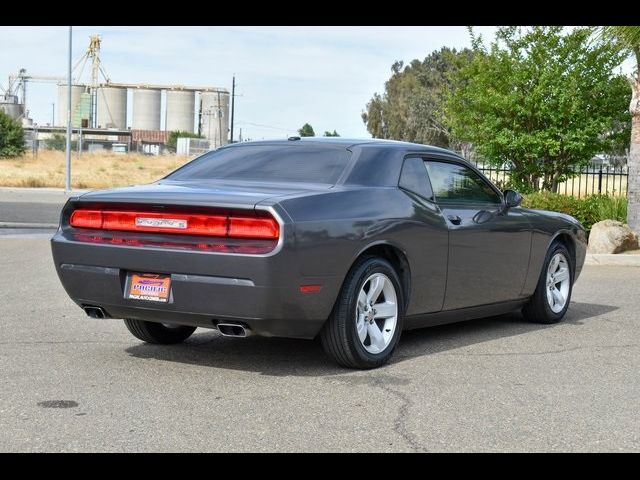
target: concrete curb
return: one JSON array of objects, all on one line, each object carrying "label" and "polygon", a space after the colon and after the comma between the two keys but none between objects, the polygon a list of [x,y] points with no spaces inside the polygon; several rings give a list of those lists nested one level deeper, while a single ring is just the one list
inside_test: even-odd
[{"label": "concrete curb", "polygon": [[62,189],[42,188],[44,189],[28,188],[0,187],[0,202],[40,204],[55,204],[62,205],[70,198],[82,195],[88,190],[77,190],[67,193]]},{"label": "concrete curb", "polygon": [[0,186],[0,192],[30,193],[58,193],[63,194],[69,196],[73,196],[89,192],[91,189],[74,189],[68,192],[64,188],[46,187],[14,187]]},{"label": "concrete curb", "polygon": [[585,265],[629,266],[640,267],[640,255],[636,254],[587,254],[585,260]]},{"label": "concrete curb", "polygon": [[0,228],[17,229],[57,229],[59,224],[49,223],[35,223],[13,222],[0,222]]}]

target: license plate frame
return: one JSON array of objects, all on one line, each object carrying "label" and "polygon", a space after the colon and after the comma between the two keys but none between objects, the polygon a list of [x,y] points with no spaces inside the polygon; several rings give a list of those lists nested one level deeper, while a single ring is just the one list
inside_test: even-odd
[{"label": "license plate frame", "polygon": [[167,274],[148,273],[140,272],[129,272],[127,276],[127,280],[125,288],[125,297],[126,299],[157,303],[170,303],[172,294],[171,283],[171,275]]}]

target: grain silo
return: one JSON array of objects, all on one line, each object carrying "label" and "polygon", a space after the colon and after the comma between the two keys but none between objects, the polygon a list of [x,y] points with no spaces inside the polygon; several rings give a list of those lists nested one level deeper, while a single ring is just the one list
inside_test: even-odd
[{"label": "grain silo", "polygon": [[0,111],[2,111],[10,117],[15,120],[19,120],[23,117],[24,113],[24,105],[20,103],[17,96],[9,94],[4,94],[0,99]]},{"label": "grain silo", "polygon": [[218,147],[228,143],[229,107],[229,99],[230,97],[228,92],[202,92],[200,95],[200,133],[206,138],[213,142],[214,147]]},{"label": "grain silo", "polygon": [[161,91],[141,88],[133,90],[133,110],[132,129],[141,130],[160,130],[161,118]]},{"label": "grain silo", "polygon": [[72,126],[78,128],[80,127],[87,128],[91,126],[93,110],[92,103],[92,95],[87,89],[81,93],[78,103],[72,113]]},{"label": "grain silo", "polygon": [[[66,84],[58,84],[58,113],[56,121],[57,126],[65,126],[67,123],[67,117],[68,99],[67,92],[68,88]],[[71,107],[72,121],[76,110],[77,110],[82,98],[82,94],[86,92],[86,87],[78,85],[71,85]]]},{"label": "grain silo", "polygon": [[194,133],[195,94],[195,91],[175,90],[167,90],[166,95],[166,131],[185,131]]},{"label": "grain silo", "polygon": [[96,92],[97,100],[97,128],[107,128],[126,129],[127,97],[127,89],[115,87],[99,87]]}]

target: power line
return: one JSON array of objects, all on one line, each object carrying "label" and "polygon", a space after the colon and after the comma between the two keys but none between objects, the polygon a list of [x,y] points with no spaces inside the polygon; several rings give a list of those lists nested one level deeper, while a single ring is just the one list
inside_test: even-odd
[{"label": "power line", "polygon": [[234,123],[235,103],[235,97],[236,95],[235,90],[236,84],[235,79],[235,75],[234,73],[232,82],[231,105],[231,109],[230,132],[230,143],[234,144]]},{"label": "power line", "polygon": [[293,128],[286,128],[269,125],[255,123],[243,121],[238,121],[237,124],[244,124],[254,126],[267,128],[279,130],[284,131],[297,131],[297,129]]}]

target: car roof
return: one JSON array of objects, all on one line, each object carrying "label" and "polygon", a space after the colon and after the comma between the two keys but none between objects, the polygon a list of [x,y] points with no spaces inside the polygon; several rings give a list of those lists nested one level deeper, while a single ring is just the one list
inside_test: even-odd
[{"label": "car roof", "polygon": [[321,145],[331,147],[336,147],[349,148],[357,146],[364,146],[381,147],[409,151],[423,151],[427,152],[453,154],[457,156],[454,152],[438,147],[408,142],[382,139],[357,139],[338,137],[291,137],[288,139],[255,141],[235,143],[222,148],[236,148],[246,146],[273,146],[308,145]]}]

